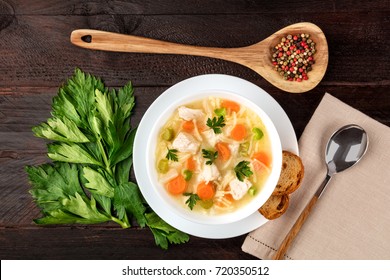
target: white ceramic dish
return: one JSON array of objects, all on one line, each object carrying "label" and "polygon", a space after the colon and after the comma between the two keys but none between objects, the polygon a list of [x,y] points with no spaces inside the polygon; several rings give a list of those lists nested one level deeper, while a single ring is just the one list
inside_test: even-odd
[{"label": "white ceramic dish", "polygon": [[[172,104],[180,104],[181,100],[189,100],[187,96],[196,93],[195,99],[199,99],[206,94],[215,96],[215,94],[232,93],[240,96],[244,99],[249,100],[260,107],[269,117],[273,122],[279,134],[283,149],[298,153],[297,140],[292,125],[284,111],[276,101],[264,91],[252,83],[236,77],[225,75],[214,74],[198,76],[183,81],[171,87],[158,98],[155,101],[148,109],[141,121],[137,133],[134,144],[134,152],[133,156],[134,164],[134,169],[137,181],[142,193],[149,204],[160,217],[173,226],[189,234],[201,237],[212,238],[224,238],[237,236],[248,232],[264,224],[267,220],[257,211],[243,219],[233,222],[221,224],[212,224],[198,223],[193,219],[189,219],[180,214],[180,209],[175,209],[174,203],[168,209],[162,193],[156,193],[156,189],[153,186],[155,179],[150,171],[151,155],[147,148],[151,146],[150,139],[157,139],[157,135],[151,135],[152,128],[161,118],[162,114],[166,114],[162,117],[168,118],[172,112],[167,111],[167,108],[172,107]],[[178,106],[173,106],[172,110],[176,108]]]}]

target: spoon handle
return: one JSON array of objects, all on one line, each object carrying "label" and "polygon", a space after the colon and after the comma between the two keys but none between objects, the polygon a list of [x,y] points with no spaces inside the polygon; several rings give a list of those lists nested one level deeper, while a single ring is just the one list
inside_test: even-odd
[{"label": "spoon handle", "polygon": [[274,256],[273,255],[273,260],[279,260],[284,258],[284,255],[299,232],[304,223],[308,217],[311,211],[315,205],[319,198],[329,181],[331,177],[328,174],[319,187],[314,195],[311,199],[307,204],[292,227],[288,233],[285,237]]},{"label": "spoon handle", "polygon": [[236,60],[234,53],[238,51],[233,48],[222,48],[208,47],[194,46],[175,43],[142,37],[131,35],[120,34],[116,33],[89,29],[80,29],[72,31],[70,39],[73,44],[77,46],[89,49],[120,52],[143,53],[170,54],[177,54],[203,56],[228,60],[236,62]]}]

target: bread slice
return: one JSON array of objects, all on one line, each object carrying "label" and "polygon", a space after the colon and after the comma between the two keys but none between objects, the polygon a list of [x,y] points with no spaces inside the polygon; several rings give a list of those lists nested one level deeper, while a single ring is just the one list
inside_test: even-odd
[{"label": "bread slice", "polygon": [[289,205],[289,195],[285,194],[287,195],[271,195],[269,199],[266,201],[264,205],[260,207],[259,212],[266,218],[270,220],[278,218],[285,213]]},{"label": "bread slice", "polygon": [[278,183],[273,192],[273,195],[279,195],[290,194],[297,190],[301,184],[304,176],[304,167],[302,161],[300,157],[292,153],[287,151],[283,151],[282,169]]}]

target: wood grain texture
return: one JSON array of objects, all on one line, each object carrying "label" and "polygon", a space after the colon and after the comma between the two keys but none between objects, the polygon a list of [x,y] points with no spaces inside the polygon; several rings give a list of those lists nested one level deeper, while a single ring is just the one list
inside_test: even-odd
[{"label": "wood grain texture", "polygon": [[100,0],[96,1],[74,0],[65,1],[57,0],[53,1],[39,0],[35,0],[33,5],[27,1],[19,0],[2,1],[11,3],[16,14],[53,15],[77,15],[112,14],[219,14],[255,14],[260,12],[273,13],[280,13],[280,11],[298,11],[302,13],[321,11],[332,13],[339,12],[343,12],[375,10],[389,10],[389,4],[385,1],[362,1],[358,4],[352,0],[330,1],[318,1],[314,0],[296,1],[274,0],[275,1],[231,0],[227,1],[223,0],[210,1],[186,0],[185,2],[178,0],[161,1],[147,0],[141,0],[123,1],[119,0],[111,1]]},{"label": "wood grain texture", "polygon": [[[142,17],[129,15],[63,16],[37,16],[21,15],[13,22],[1,31],[0,48],[2,52],[0,59],[0,86],[56,86],[69,76],[76,66],[105,77],[109,85],[121,85],[130,78],[139,86],[168,86],[191,76],[210,73],[225,73],[243,77],[261,86],[265,86],[269,83],[252,71],[235,63],[209,58],[186,56],[146,54],[132,54],[85,50],[72,45],[69,40],[72,30],[82,28],[96,29],[134,35],[192,45],[219,47],[235,47],[246,46],[262,40],[286,25],[301,21],[310,21],[321,27],[327,38],[329,46],[329,60],[331,64],[322,82],[330,84],[343,83],[357,86],[368,83],[389,85],[390,64],[383,52],[382,46],[390,33],[390,20],[386,12],[378,11],[371,11],[363,13],[341,13],[329,15],[328,13],[303,14],[299,17],[293,15],[281,20],[285,15],[281,14],[243,15],[155,15]],[[21,67],[14,67],[15,63]]]},{"label": "wood grain texture", "polygon": [[273,257],[273,260],[279,260],[284,259],[284,256],[287,251],[303,225],[311,212],[312,209],[315,205],[318,200],[318,196],[313,196],[313,197],[308,203],[297,219],[293,226],[287,234],[280,245],[277,251]]},{"label": "wood grain texture", "polygon": [[[71,43],[79,47],[88,49],[114,52],[137,53],[170,54],[175,54],[199,56],[220,59],[240,64],[254,71],[276,87],[285,91],[295,93],[300,93],[309,91],[315,87],[322,79],[325,74],[328,63],[328,46],[325,35],[319,27],[309,22],[301,22],[284,27],[261,41],[251,45],[237,48],[224,48],[197,46],[175,43],[138,36],[117,33],[91,29],[77,29],[72,32],[70,38]],[[310,38],[316,43],[315,65],[310,73],[310,79],[302,83],[295,83],[282,79],[278,73],[270,62],[274,46],[280,43],[281,38],[287,34],[310,34]]]},{"label": "wood grain texture", "polygon": [[80,226],[62,227],[48,227],[44,228],[31,226],[22,230],[15,228],[0,228],[0,255],[1,259],[58,259],[62,260],[71,259],[95,259],[100,260],[115,259],[125,259],[129,260],[136,259],[142,260],[147,259],[155,260],[178,259],[254,259],[253,257],[236,248],[240,248],[245,236],[222,240],[210,240],[194,237],[185,245],[172,246],[166,251],[161,249],[154,245],[154,239],[150,231],[145,229],[130,229],[124,230],[116,227],[104,226],[94,226],[84,227]]},{"label": "wood grain texture", "polygon": [[[245,236],[220,240],[210,240],[192,237],[188,244],[170,247],[169,251],[164,251],[155,246],[150,230],[135,228],[123,230],[111,223],[94,226],[39,227],[32,224],[32,220],[40,215],[28,192],[29,187],[23,167],[47,162],[45,141],[32,136],[31,127],[43,121],[50,116],[51,99],[56,93],[59,85],[71,75],[76,67],[101,77],[109,87],[119,87],[131,79],[136,88],[136,104],[132,121],[134,125],[138,124],[149,105],[168,87],[184,79],[200,74],[217,73],[229,74],[243,78],[260,86],[277,100],[289,117],[299,138],[325,92],[329,92],[337,98],[384,124],[390,126],[389,72],[388,53],[390,48],[386,43],[390,35],[389,5],[387,0],[367,1],[253,1],[249,0],[209,1],[162,1],[152,0],[114,1],[0,0],[0,255],[0,259],[253,259],[240,250]],[[326,75],[317,87],[305,94],[288,94],[276,88],[250,69],[235,63],[210,58],[181,55],[130,54],[87,50],[73,46],[68,39],[73,29],[85,28],[96,29],[190,45],[229,48],[246,46],[262,40],[281,28],[290,24],[304,21],[313,22],[324,31],[329,45],[329,63]]]}]

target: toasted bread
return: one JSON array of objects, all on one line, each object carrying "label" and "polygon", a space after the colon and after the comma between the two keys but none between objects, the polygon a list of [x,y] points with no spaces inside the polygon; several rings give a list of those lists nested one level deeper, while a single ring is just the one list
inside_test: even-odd
[{"label": "toasted bread", "polygon": [[290,194],[297,190],[301,184],[302,180],[304,176],[304,167],[300,157],[292,153],[287,151],[283,151],[283,155],[282,168],[279,180],[273,192],[273,195],[279,195]]},{"label": "toasted bread", "polygon": [[275,219],[279,217],[285,213],[289,205],[289,195],[285,194],[287,195],[271,195],[270,197],[265,203],[261,208],[260,206],[259,212],[266,218],[270,220]]}]

